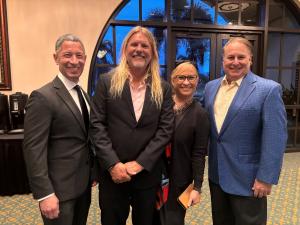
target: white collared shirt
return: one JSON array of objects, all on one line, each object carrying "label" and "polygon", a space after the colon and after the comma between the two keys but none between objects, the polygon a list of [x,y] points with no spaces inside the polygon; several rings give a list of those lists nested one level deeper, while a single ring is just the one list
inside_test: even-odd
[{"label": "white collared shirt", "polygon": [[[70,94],[75,102],[81,113],[81,108],[77,92],[76,91],[74,88],[77,84],[80,86],[82,86],[78,83],[75,83],[66,78],[66,77],[59,72],[58,77],[63,83]],[[87,100],[86,99],[85,95],[82,93],[89,113],[90,113],[90,106]],[[81,91],[82,92],[82,89]]]},{"label": "white collared shirt", "polygon": [[244,76],[237,80],[230,83],[227,80],[225,75],[222,81],[219,89],[216,96],[214,104],[214,114],[217,130],[219,134],[220,131],[226,116],[229,108],[232,102],[232,101],[238,90],[244,77]]}]

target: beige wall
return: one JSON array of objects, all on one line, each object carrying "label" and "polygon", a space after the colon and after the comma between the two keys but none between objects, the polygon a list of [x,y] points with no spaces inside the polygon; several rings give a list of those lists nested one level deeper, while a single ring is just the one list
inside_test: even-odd
[{"label": "beige wall", "polygon": [[85,44],[87,55],[87,62],[81,80],[82,86],[86,89],[91,58],[98,38],[109,17],[121,2],[121,0],[6,0],[7,4],[8,29],[11,73],[12,83],[12,91],[1,91],[8,95],[17,91],[21,91],[28,94],[33,90],[52,80],[57,72],[57,67],[53,60],[54,44],[58,36],[67,33],[73,33],[79,36]]},{"label": "beige wall", "polygon": [[67,33],[73,33],[79,36],[85,45],[87,56],[87,62],[81,78],[81,83],[84,89],[87,89],[87,85],[88,75],[92,54],[100,34],[108,19],[120,2],[122,0],[26,0],[7,0],[8,33],[9,39],[10,62],[12,83],[12,91],[1,91],[8,95],[17,91],[21,91],[30,94],[32,90],[38,88],[53,79],[56,74],[58,69],[53,59],[54,45],[57,38],[61,35]]}]

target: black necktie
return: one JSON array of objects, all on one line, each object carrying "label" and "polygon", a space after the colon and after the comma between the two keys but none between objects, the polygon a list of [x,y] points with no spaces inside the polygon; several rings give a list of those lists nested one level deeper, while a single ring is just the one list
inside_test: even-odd
[{"label": "black necktie", "polygon": [[87,107],[83,96],[79,85],[77,85],[73,88],[77,91],[78,96],[81,109],[82,114],[84,121],[86,130],[88,133],[89,123],[89,115]]}]

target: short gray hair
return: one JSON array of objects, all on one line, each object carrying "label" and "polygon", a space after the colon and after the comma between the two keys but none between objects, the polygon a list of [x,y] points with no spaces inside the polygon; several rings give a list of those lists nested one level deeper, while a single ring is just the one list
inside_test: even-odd
[{"label": "short gray hair", "polygon": [[77,35],[69,34],[65,34],[61,36],[57,39],[55,46],[55,52],[58,52],[60,50],[61,46],[65,40],[66,41],[78,42],[80,43],[82,47],[84,52],[85,52],[85,49],[83,44],[79,37],[75,36]]}]

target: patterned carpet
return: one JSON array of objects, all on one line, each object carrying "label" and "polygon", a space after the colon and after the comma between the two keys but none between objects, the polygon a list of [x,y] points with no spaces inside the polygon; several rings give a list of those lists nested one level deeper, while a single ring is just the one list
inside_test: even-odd
[{"label": "patterned carpet", "polygon": [[[300,153],[289,153],[285,155],[284,164],[278,186],[274,186],[271,196],[268,199],[268,225],[300,225]],[[37,202],[33,200],[31,195],[15,195],[11,197],[0,197],[0,223],[1,225],[42,224],[42,223],[39,213]],[[207,175],[205,175],[205,180],[202,195],[201,203],[188,210],[186,218],[186,225],[211,225],[210,199],[207,181]],[[93,188],[93,199],[88,220],[88,224],[100,224],[100,212],[98,206],[98,195],[97,188]],[[129,218],[127,225],[130,225],[131,223]]]}]

